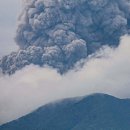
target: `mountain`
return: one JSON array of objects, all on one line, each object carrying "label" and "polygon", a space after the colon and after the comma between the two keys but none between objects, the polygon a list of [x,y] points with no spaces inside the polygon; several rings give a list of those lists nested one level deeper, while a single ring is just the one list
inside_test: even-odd
[{"label": "mountain", "polygon": [[78,98],[66,99],[56,103],[52,103],[44,106],[38,109],[30,114],[19,119],[6,124],[0,126],[0,130],[130,130],[130,100],[128,99],[119,99],[109,95],[103,94],[94,94],[92,95]]}]

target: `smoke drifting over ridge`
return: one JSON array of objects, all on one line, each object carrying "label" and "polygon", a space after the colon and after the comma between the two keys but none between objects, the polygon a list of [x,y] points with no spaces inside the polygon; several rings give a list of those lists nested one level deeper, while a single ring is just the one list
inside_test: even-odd
[{"label": "smoke drifting over ridge", "polygon": [[88,54],[92,53],[96,50],[100,48],[101,46],[106,44],[115,46],[118,45],[120,36],[125,34],[129,34],[130,20],[130,0],[27,0],[25,3],[25,7],[19,19],[19,25],[17,29],[16,36],[15,40],[19,46],[19,52],[14,52],[9,55],[2,58],[0,62],[0,66],[3,72],[3,73],[7,73],[11,74],[27,65],[32,64],[40,65],[41,66],[48,65],[54,68],[58,68],[58,71],[62,73],[73,67],[76,62],[88,56]]},{"label": "smoke drifting over ridge", "polygon": [[[80,96],[93,93],[105,93],[122,98],[130,98],[130,57],[129,59],[130,53],[130,37],[126,36],[122,38],[121,43],[118,48],[115,49],[107,47],[96,55],[97,58],[94,57],[87,61],[83,68],[76,72],[70,71],[64,75],[61,75],[53,69],[48,68],[42,68],[34,65],[28,66],[21,70],[17,71],[14,75],[10,76],[6,75],[0,77],[0,124],[5,123],[12,120],[20,117],[28,113],[49,102],[59,99],[71,97]],[[99,55],[102,55],[102,57],[98,58]]]}]

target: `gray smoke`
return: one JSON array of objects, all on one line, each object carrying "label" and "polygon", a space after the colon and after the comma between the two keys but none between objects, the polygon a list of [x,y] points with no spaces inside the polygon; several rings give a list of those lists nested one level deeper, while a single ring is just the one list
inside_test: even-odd
[{"label": "gray smoke", "polygon": [[32,64],[40,65],[41,66],[48,65],[54,68],[57,68],[58,71],[62,73],[73,67],[77,61],[87,57],[90,54],[94,52],[102,46],[106,44],[112,46],[118,46],[120,36],[125,34],[129,34],[130,22],[130,0],[26,0],[25,6],[21,15],[20,15],[18,28],[17,29],[16,36],[15,40],[19,46],[19,51],[4,57],[0,60],[0,66],[2,69],[3,73],[11,74],[27,65]]}]

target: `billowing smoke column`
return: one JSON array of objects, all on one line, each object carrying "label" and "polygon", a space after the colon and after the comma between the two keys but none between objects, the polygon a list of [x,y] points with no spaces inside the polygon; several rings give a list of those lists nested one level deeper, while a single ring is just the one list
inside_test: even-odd
[{"label": "billowing smoke column", "polygon": [[20,50],[2,58],[0,62],[0,66],[1,66],[3,73],[11,74],[27,65],[32,64],[40,65],[41,66],[48,65],[54,68],[57,68],[58,71],[62,73],[67,71],[67,70],[72,68],[76,62],[84,58],[85,58],[103,45],[107,44],[108,45],[112,45],[117,46],[120,36],[124,35],[129,33],[130,23],[130,0],[28,0],[22,13],[19,20],[19,25],[17,31],[15,40],[19,46]]}]

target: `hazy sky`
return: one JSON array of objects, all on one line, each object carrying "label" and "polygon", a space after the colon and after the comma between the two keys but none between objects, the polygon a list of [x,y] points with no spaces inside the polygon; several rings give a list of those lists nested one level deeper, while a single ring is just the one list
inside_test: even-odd
[{"label": "hazy sky", "polygon": [[0,58],[3,55],[10,53],[12,51],[17,49],[16,43],[14,41],[15,31],[16,29],[17,19],[21,9],[21,0],[1,0],[0,3],[0,47],[1,45],[0,50]]}]

